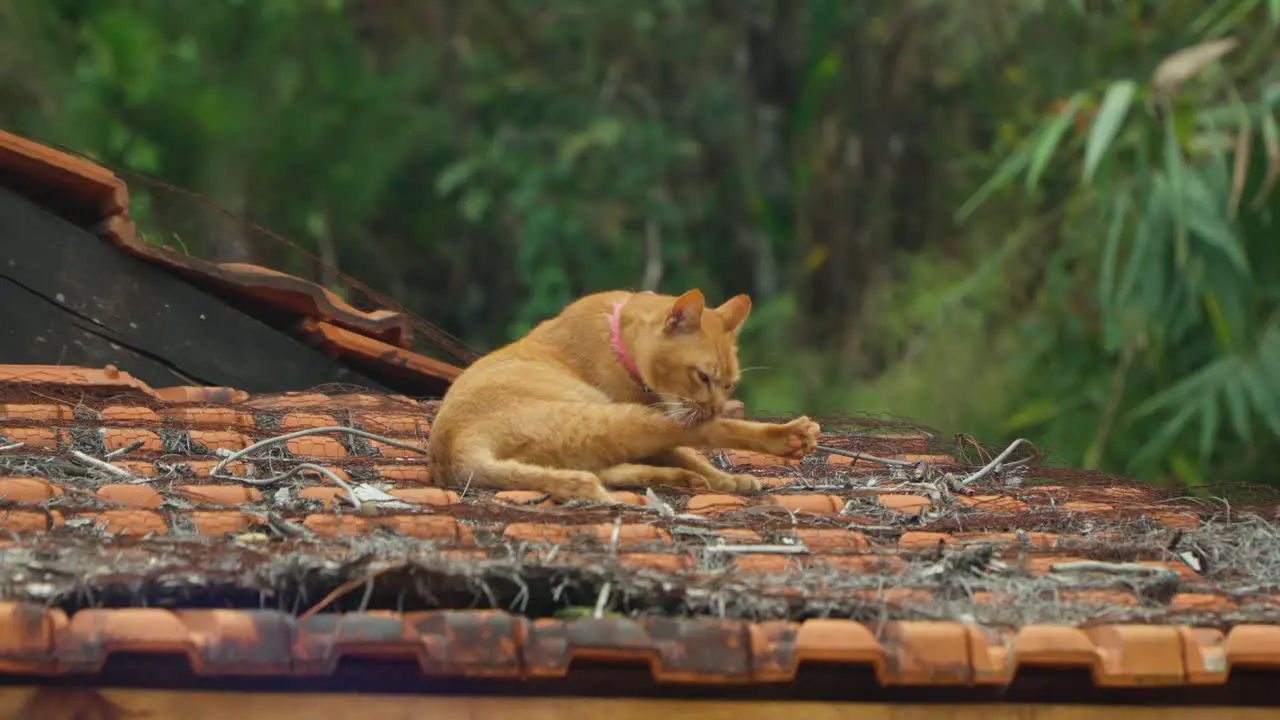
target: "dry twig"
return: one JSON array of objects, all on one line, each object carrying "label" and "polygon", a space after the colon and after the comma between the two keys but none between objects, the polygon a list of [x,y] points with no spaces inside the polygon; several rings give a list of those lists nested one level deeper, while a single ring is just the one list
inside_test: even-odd
[{"label": "dry twig", "polygon": [[889,466],[909,467],[915,465],[917,461],[907,461],[882,458],[862,453],[835,448],[827,446],[818,445],[815,449],[833,454],[873,462]]},{"label": "dry twig", "polygon": [[71,448],[68,452],[75,460],[88,467],[100,470],[107,473],[124,479],[135,480],[134,476],[128,472],[109,463],[92,457],[80,451]]}]

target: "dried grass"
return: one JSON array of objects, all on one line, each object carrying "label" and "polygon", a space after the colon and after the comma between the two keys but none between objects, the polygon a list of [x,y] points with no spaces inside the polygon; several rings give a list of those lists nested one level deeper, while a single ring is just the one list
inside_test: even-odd
[{"label": "dried grass", "polygon": [[[462,502],[439,507],[382,503],[374,463],[423,462],[378,457],[365,436],[340,435],[351,456],[326,465],[346,471],[360,508],[299,498],[300,488],[329,481],[316,472],[290,472],[306,461],[273,442],[236,458],[198,446],[181,422],[112,422],[112,426],[158,429],[165,445],[159,458],[128,452],[107,459],[92,407],[145,404],[164,417],[170,408],[135,397],[59,396],[55,387],[33,399],[30,386],[0,387],[0,402],[63,402],[79,411],[64,421],[0,420],[0,477],[46,477],[64,493],[37,505],[0,501],[0,510],[38,508],[66,519],[53,530],[0,542],[0,599],[29,601],[66,608],[124,606],[277,608],[295,612],[365,609],[501,608],[543,618],[574,608],[639,616],[705,615],[753,620],[840,617],[875,622],[893,619],[958,619],[1011,628],[1031,623],[1180,622],[1223,627],[1243,622],[1274,622],[1280,610],[1280,538],[1272,490],[1237,488],[1232,501],[1188,497],[1112,475],[1050,465],[1024,448],[992,466],[1003,448],[986,448],[966,438],[947,441],[926,429],[885,419],[823,418],[825,446],[872,457],[951,455],[955,465],[808,462],[790,467],[737,467],[736,471],[795,478],[795,484],[766,491],[773,496],[817,493],[838,496],[845,503],[839,514],[800,513],[765,503],[713,515],[687,513],[690,491],[662,489],[644,505],[523,506],[494,500],[492,492],[470,488]],[[234,461],[252,468],[251,484],[288,474],[262,489],[263,501],[240,506],[257,524],[239,537],[211,538],[197,534],[188,512],[226,507],[202,505],[174,489],[174,481],[227,483],[227,479],[196,480],[185,463],[193,459]],[[78,461],[73,449],[102,462],[154,460],[162,475],[142,481],[160,493],[170,533],[147,538],[110,537],[88,514],[116,508],[93,492],[123,479],[93,463]],[[297,397],[257,398],[238,410],[253,413],[254,426],[226,426],[259,442],[283,435],[281,419],[287,412],[330,413],[344,426],[359,428],[359,410],[430,416],[432,408],[405,398],[371,396],[342,387],[324,403],[297,405]],[[476,541],[466,547],[403,536],[385,527],[360,537],[318,538],[300,524],[303,515],[320,513],[449,514],[465,525]],[[580,536],[565,544],[507,542],[502,531],[513,521],[565,526],[641,524],[664,529],[672,541],[625,545],[614,537]],[[73,444],[55,450],[13,445],[7,427],[61,426]],[[860,533],[870,546],[806,547],[803,530],[832,529]],[[927,496],[933,504],[922,513],[899,513],[877,499],[885,493]],[[907,533],[939,533],[947,544],[904,546],[899,540]],[[744,548],[722,533],[747,528],[760,536]],[[746,571],[743,560],[775,558],[769,572]],[[1178,513],[1189,529],[1179,530],[1154,518],[1159,513]],[[1066,572],[1044,572],[1045,558],[1067,563]],[[1182,574],[1134,564],[1151,561],[1185,569]],[[683,554],[692,566],[676,570],[669,558]],[[1209,596],[1209,605],[1191,604],[1188,593]],[[1051,548],[1038,533],[1058,536]]]}]

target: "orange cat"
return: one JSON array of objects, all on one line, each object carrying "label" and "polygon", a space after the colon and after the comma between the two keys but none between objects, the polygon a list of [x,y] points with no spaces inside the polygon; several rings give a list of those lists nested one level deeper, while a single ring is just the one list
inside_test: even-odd
[{"label": "orange cat", "polygon": [[722,417],[724,407],[739,380],[736,335],[751,309],[750,297],[740,294],[714,309],[706,308],[703,293],[694,289],[678,297],[616,290],[584,296],[520,339],[485,356],[466,368],[446,392],[430,432],[429,453],[433,479],[437,484],[540,491],[561,502],[576,499],[611,502],[605,487],[675,485],[739,492],[758,491],[759,481],[750,475],[732,475],[719,470],[689,446],[748,450],[797,458],[815,449],[820,427],[806,416],[779,425]]}]

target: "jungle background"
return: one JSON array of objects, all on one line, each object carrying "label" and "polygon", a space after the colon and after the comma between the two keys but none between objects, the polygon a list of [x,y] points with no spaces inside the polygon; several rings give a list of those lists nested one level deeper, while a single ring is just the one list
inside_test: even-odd
[{"label": "jungle background", "polygon": [[[619,0],[609,3],[580,0],[0,0],[0,127],[192,190],[294,242],[483,352],[515,337],[581,293],[619,287],[677,292],[697,286],[715,303],[747,291],[756,303],[742,340],[743,398],[752,412],[885,413],[993,442],[1025,436],[1064,461],[1187,486],[1227,480],[1274,482],[1280,447],[1280,195],[1270,190],[1280,172],[1278,0]],[[207,259],[250,261],[302,273],[228,225],[222,232],[150,237]],[[133,207],[143,224],[149,211],[143,193]]]}]

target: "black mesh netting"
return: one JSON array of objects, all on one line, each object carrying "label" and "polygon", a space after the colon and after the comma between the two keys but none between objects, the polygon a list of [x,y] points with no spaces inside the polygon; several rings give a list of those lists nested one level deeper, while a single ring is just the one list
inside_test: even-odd
[{"label": "black mesh netting", "polygon": [[[1219,626],[1273,619],[1280,577],[1280,544],[1272,492],[1262,488],[1202,488],[1197,497],[1108,474],[1052,465],[1034,446],[993,447],[890,419],[823,417],[825,449],[794,465],[737,465],[732,469],[770,478],[763,493],[718,505],[682,487],[619,495],[622,505],[554,504],[541,497],[462,487],[432,502],[404,501],[389,493],[430,482],[424,449],[435,403],[335,386],[273,396],[233,397],[224,391],[190,390],[177,403],[86,371],[71,384],[54,369],[11,370],[0,388],[0,482],[19,496],[2,500],[9,539],[0,549],[0,595],[69,607],[148,605],[276,607],[301,611],[498,607],[538,616],[567,613],[698,614],[756,619],[817,617],[959,619],[1002,625],[1105,621],[1183,622]],[[103,518],[114,512],[150,512],[156,524],[122,533]],[[219,534],[200,523],[202,513],[245,513],[247,524]],[[193,487],[252,487],[258,496],[214,503]],[[451,518],[449,533],[419,533],[404,518]],[[121,486],[151,488],[156,500],[138,507],[118,491]],[[323,486],[339,488],[328,502],[302,491]],[[714,453],[712,459],[729,468],[735,455]],[[316,439],[342,446],[321,452]]]}]

